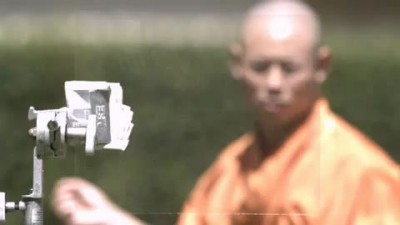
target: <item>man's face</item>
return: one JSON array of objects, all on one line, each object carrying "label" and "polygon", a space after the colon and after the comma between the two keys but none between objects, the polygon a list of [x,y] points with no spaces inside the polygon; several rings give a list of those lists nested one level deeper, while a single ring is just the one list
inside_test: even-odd
[{"label": "man's face", "polygon": [[313,44],[300,35],[294,35],[288,38],[281,39],[272,37],[263,31],[248,37],[243,44],[240,62],[241,80],[245,86],[248,93],[248,97],[251,104],[257,112],[266,117],[276,121],[289,122],[309,110],[319,94],[319,83],[316,78],[317,66],[317,55]]}]

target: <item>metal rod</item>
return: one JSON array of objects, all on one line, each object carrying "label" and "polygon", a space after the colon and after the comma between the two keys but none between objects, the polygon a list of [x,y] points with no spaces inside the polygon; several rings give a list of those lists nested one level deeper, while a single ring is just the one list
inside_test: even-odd
[{"label": "metal rod", "polygon": [[43,204],[42,200],[43,196],[43,159],[37,154],[37,150],[35,146],[34,150],[33,163],[33,186],[29,195],[23,196],[23,199],[26,204],[25,217],[25,225],[43,225]]}]

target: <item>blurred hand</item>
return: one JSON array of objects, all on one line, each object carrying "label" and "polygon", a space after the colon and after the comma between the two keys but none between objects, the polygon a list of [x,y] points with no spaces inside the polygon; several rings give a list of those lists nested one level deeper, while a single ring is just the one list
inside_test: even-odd
[{"label": "blurred hand", "polygon": [[144,223],[130,215],[116,205],[107,197],[105,193],[93,184],[80,178],[64,178],[57,182],[53,191],[52,207],[56,215],[66,223],[66,225],[143,225]]}]

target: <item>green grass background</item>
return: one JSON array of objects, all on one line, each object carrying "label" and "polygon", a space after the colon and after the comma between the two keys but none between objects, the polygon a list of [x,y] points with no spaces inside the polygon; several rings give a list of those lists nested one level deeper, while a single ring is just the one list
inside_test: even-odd
[{"label": "green grass background", "polygon": [[[46,195],[46,224],[59,224],[49,208],[49,196],[54,181],[65,176],[79,176],[87,178],[101,187],[121,206],[153,224],[173,224],[184,200],[200,175],[210,164],[221,149],[232,140],[251,128],[252,120],[245,108],[239,85],[231,79],[228,71],[226,46],[215,47],[187,46],[168,47],[160,45],[114,44],[83,44],[50,40],[46,41],[38,39],[22,44],[0,43],[0,190],[6,192],[8,200],[19,201],[22,194],[26,194],[31,186],[32,149],[35,143],[27,136],[27,131],[33,124],[27,121],[28,107],[32,105],[39,109],[59,108],[65,105],[63,83],[68,80],[100,80],[120,82],[124,89],[124,103],[133,107],[135,126],[128,149],[124,152],[100,152],[92,157],[87,157],[81,152],[70,151],[65,159],[50,159],[45,163]],[[400,52],[398,35],[390,32],[329,32],[325,42],[331,46],[334,52],[332,73],[324,89],[334,110],[363,131],[386,149],[395,160],[400,161],[398,138],[400,131],[400,96],[399,92]],[[7,215],[7,224],[22,224],[22,213],[15,212]]]}]

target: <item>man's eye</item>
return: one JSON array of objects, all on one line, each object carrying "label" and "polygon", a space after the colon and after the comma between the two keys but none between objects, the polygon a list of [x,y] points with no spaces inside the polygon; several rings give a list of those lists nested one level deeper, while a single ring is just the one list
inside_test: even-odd
[{"label": "man's eye", "polygon": [[259,73],[266,72],[264,71],[268,70],[269,66],[269,63],[263,62],[256,62],[251,64],[251,69],[256,72]]},{"label": "man's eye", "polygon": [[284,73],[289,74],[296,72],[299,68],[299,66],[293,63],[282,63],[282,71],[283,69]]}]

